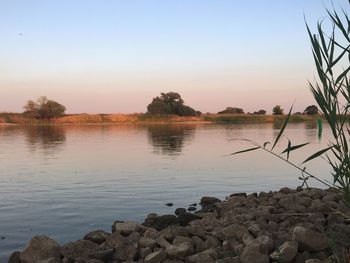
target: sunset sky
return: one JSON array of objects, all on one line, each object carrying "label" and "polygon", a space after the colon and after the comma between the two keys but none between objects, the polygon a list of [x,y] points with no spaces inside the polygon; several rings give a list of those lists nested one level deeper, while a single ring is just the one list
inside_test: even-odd
[{"label": "sunset sky", "polygon": [[[288,109],[295,100],[295,110],[302,111],[306,106],[314,103],[306,81],[313,80],[315,73],[310,46],[304,22],[304,15],[314,30],[317,19],[325,18],[325,11],[321,0],[252,0],[248,1],[228,0],[83,0],[35,1],[0,0],[0,111],[11,111],[20,112],[26,100],[44,95],[65,105],[68,113],[123,113],[144,112],[148,103],[161,92],[175,91],[180,93],[187,104],[203,112],[216,112],[228,106],[242,107],[246,112],[265,108],[269,113],[274,105],[279,104]],[[335,6],[344,4],[345,0],[334,1]],[[325,5],[330,6],[330,1],[324,0]]]}]

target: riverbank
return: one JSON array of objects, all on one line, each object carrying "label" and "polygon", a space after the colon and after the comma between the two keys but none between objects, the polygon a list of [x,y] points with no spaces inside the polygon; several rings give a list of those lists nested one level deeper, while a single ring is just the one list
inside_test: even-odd
[{"label": "riverbank", "polygon": [[96,263],[111,262],[178,263],[182,262],[207,263],[216,262],[220,263],[233,262],[237,263],[300,262],[315,263],[320,262],[349,262],[350,234],[350,208],[344,205],[338,192],[334,189],[296,189],[282,188],[281,191],[255,194],[235,193],[223,200],[213,197],[203,197],[200,202],[201,209],[194,213],[187,211],[196,210],[197,204],[190,205],[191,208],[177,208],[173,215],[163,215],[149,214],[143,223],[114,221],[110,232],[98,230],[86,234],[83,239],[60,246],[57,242],[45,236],[37,236],[32,238],[25,249],[13,253],[9,259],[9,263],[49,262],[53,263],[74,262],[83,262]]},{"label": "riverbank", "polygon": [[[133,124],[162,123],[188,123],[192,122],[199,123],[230,123],[235,124],[258,123],[270,123],[281,122],[287,117],[284,115],[260,115],[238,114],[204,114],[200,116],[184,116],[184,117],[173,115],[152,115],[140,113],[136,114],[71,114],[49,120],[39,120],[34,118],[30,118],[18,113],[0,113],[0,124],[16,124],[25,125],[48,124],[102,124],[107,123],[124,124],[129,123]],[[312,116],[306,115],[291,115],[290,122],[306,122],[315,121],[321,116],[317,115]]]}]

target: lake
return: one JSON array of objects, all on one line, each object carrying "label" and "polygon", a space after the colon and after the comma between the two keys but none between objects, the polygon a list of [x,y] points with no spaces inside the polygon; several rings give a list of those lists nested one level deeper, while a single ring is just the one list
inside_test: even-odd
[{"label": "lake", "polygon": [[[276,190],[284,186],[296,187],[301,184],[298,178],[301,172],[263,151],[256,151],[233,156],[226,156],[233,152],[251,147],[248,143],[236,139],[248,138],[259,142],[272,141],[277,136],[280,126],[275,124],[226,125],[207,124],[161,124],[157,125],[70,125],[36,126],[0,126],[0,262],[5,262],[10,252],[23,248],[32,236],[43,233],[62,243],[79,239],[89,231],[99,229],[109,230],[114,220],[136,220],[142,222],[148,213],[173,213],[176,207],[185,207],[198,202],[202,196],[207,195],[222,198],[234,192],[254,192]],[[287,146],[286,136],[295,144],[310,142],[308,146],[291,154],[291,160],[299,164],[313,153],[325,147],[330,136],[329,128],[324,127],[322,138],[318,136],[316,123],[289,124],[282,142],[275,151],[280,152]],[[323,178],[330,178],[328,165],[325,160],[319,159],[307,165],[310,171]],[[173,207],[165,206],[169,202],[175,203]],[[309,183],[314,186],[321,186],[314,182]]]}]

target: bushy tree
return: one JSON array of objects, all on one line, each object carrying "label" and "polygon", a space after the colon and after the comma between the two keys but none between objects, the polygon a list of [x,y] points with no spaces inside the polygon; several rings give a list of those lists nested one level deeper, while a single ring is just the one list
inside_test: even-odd
[{"label": "bushy tree", "polygon": [[220,114],[225,114],[229,113],[234,114],[244,114],[244,110],[242,108],[234,107],[228,107],[224,110],[217,113]]},{"label": "bushy tree", "polygon": [[282,115],[284,114],[284,110],[282,109],[280,105],[276,105],[272,110],[273,115]]},{"label": "bushy tree", "polygon": [[161,93],[160,97],[158,96],[154,98],[153,99],[151,103],[147,106],[147,109],[148,113],[153,114],[172,114],[182,116],[194,116],[198,115],[199,112],[198,112],[192,108],[186,105],[185,105],[183,100],[179,94],[174,92],[170,92],[168,93]]},{"label": "bushy tree", "polygon": [[257,115],[265,115],[266,114],[266,110],[258,110],[260,111],[256,111],[252,114]]},{"label": "bushy tree", "polygon": [[57,102],[52,100],[47,99],[44,95],[43,97],[38,98],[36,102],[35,102],[31,100],[27,101],[27,102],[24,107],[24,114],[30,117],[33,117],[41,119],[49,119],[62,116],[65,114],[65,110],[66,110],[65,106],[64,106]]},{"label": "bushy tree", "polygon": [[309,115],[314,115],[318,114],[318,107],[315,105],[311,105],[305,108],[307,109],[304,110],[304,114]]}]

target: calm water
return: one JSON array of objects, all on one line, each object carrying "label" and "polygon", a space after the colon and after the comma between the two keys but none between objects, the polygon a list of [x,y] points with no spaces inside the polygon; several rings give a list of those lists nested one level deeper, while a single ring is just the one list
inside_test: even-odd
[{"label": "calm water", "polygon": [[[297,187],[299,172],[267,154],[260,151],[229,157],[225,155],[251,146],[234,139],[247,138],[261,142],[272,140],[278,133],[278,128],[272,124],[237,125],[178,124],[176,125],[150,125],[146,126],[122,125],[81,125],[25,127],[9,126],[0,126],[0,262],[4,262],[11,251],[22,248],[34,234],[47,234],[62,243],[80,238],[88,231],[98,229],[109,230],[113,220],[143,220],[146,214],[151,212],[172,213],[176,207],[186,206],[198,201],[202,195],[211,195],[223,198],[233,192],[248,192],[276,190],[283,186]],[[327,143],[329,130],[325,127],[322,138],[318,138],[315,123],[290,124],[286,134],[295,143],[311,142],[310,146],[293,154],[293,161],[300,162],[315,151],[320,149]],[[327,178],[329,168],[323,159],[309,164],[310,171]],[[164,204],[169,202],[175,203],[171,209]]]}]

